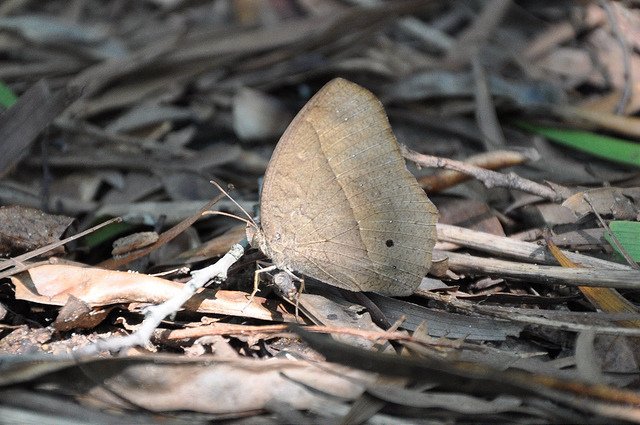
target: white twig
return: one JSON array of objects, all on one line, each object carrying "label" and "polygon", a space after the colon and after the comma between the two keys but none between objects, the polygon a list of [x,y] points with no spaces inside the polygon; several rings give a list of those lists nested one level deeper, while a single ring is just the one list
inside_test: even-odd
[{"label": "white twig", "polygon": [[77,351],[76,355],[94,355],[103,351],[117,351],[135,346],[144,346],[149,342],[152,335],[164,318],[177,312],[182,306],[187,301],[202,287],[208,282],[215,278],[225,280],[228,270],[244,253],[244,247],[236,243],[219,261],[203,269],[192,272],[192,279],[187,282],[179,293],[161,304],[147,308],[145,312],[145,319],[135,332],[123,337],[116,337],[98,341]]}]

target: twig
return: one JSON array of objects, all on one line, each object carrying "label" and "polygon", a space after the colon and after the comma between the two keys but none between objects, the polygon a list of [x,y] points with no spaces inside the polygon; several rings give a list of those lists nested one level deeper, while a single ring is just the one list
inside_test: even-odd
[{"label": "twig", "polygon": [[572,286],[587,286],[632,289],[640,289],[640,271],[632,270],[621,270],[578,268],[566,268],[558,266],[549,266],[515,262],[474,256],[451,252],[447,252],[449,269],[457,273],[476,275],[488,275],[492,277],[500,277],[551,285],[561,284]]},{"label": "twig", "polygon": [[187,282],[179,293],[161,304],[147,308],[145,312],[145,319],[135,332],[127,336],[110,338],[105,340],[98,341],[77,351],[76,355],[94,355],[104,351],[117,351],[136,346],[143,346],[149,343],[151,337],[164,318],[177,312],[182,306],[187,301],[202,287],[212,279],[225,279],[228,269],[244,254],[245,246],[236,243],[218,262],[203,269],[192,272],[192,279]]},{"label": "twig", "polygon": [[[535,243],[521,241],[515,239],[472,230],[456,226],[439,223],[436,225],[438,242],[447,242],[495,255],[518,259],[523,261],[550,264],[558,264],[553,256],[542,246]],[[587,267],[592,267],[611,270],[631,270],[630,266],[563,250],[562,252],[572,261]]]},{"label": "twig", "polygon": [[495,187],[504,187],[519,190],[536,195],[548,200],[557,201],[562,200],[562,196],[552,189],[548,187],[518,176],[514,173],[505,175],[461,162],[445,158],[421,154],[406,148],[406,146],[401,146],[401,152],[405,158],[418,164],[426,167],[443,168],[461,172],[470,175],[479,180],[488,188]]},{"label": "twig", "polygon": [[[528,161],[539,159],[540,155],[535,149],[528,149],[523,152],[519,152],[507,150],[501,150],[486,152],[468,157],[464,161],[464,163],[486,169],[493,170],[510,167],[522,164]],[[470,175],[456,171],[448,170],[444,170],[431,175],[423,176],[418,179],[418,183],[429,193],[434,193],[456,185],[472,178]]]}]

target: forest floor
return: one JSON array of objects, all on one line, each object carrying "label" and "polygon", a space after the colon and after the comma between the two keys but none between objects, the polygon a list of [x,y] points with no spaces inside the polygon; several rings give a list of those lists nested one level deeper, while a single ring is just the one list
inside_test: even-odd
[{"label": "forest floor", "polygon": [[[640,423],[640,223],[640,7],[634,2],[288,0],[13,1],[0,3],[0,239],[0,423],[372,423]],[[247,221],[251,232],[263,232],[269,245],[263,253],[246,243]],[[259,214],[261,177],[265,175],[262,229],[253,220]],[[394,141],[376,97],[382,104],[399,145]],[[254,272],[264,267],[254,294]],[[319,89],[322,93],[292,120]],[[289,126],[270,164],[274,146]],[[316,242],[307,244],[312,223]],[[431,209],[418,184],[438,210]]]}]

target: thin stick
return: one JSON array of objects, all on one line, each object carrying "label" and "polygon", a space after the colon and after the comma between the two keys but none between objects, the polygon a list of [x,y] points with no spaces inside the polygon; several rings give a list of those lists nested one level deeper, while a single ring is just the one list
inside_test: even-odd
[{"label": "thin stick", "polygon": [[555,285],[560,284],[572,286],[586,286],[631,289],[640,289],[640,271],[634,270],[621,270],[578,268],[568,268],[557,266],[548,266],[486,258],[451,252],[447,252],[449,270],[457,273],[507,278],[528,282],[534,282],[547,285]]},{"label": "thin stick", "polygon": [[450,159],[421,154],[401,146],[401,152],[405,158],[418,164],[426,167],[443,168],[461,172],[470,175],[479,180],[488,188],[495,187],[503,187],[514,189],[533,194],[552,201],[558,201],[562,200],[562,196],[551,188],[521,177],[513,173],[506,175]]},{"label": "thin stick", "polygon": [[[463,163],[487,169],[494,170],[522,164],[528,161],[540,159],[539,153],[533,149],[529,149],[523,152],[504,150],[486,152],[466,158]],[[418,178],[419,183],[427,193],[434,193],[456,185],[472,178],[471,176],[460,172],[448,170],[443,170],[432,175],[428,175]]]},{"label": "thin stick", "polygon": [[[513,258],[523,261],[547,264],[557,264],[556,260],[544,247],[534,243],[521,241],[510,238],[472,230],[456,226],[439,223],[436,225],[438,241],[447,242],[499,256]],[[563,250],[562,252],[572,261],[586,267],[614,270],[631,270],[630,266]]]}]

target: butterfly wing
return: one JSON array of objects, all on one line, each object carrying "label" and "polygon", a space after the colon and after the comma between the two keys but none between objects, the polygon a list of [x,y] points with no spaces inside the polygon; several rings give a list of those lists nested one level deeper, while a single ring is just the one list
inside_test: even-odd
[{"label": "butterfly wing", "polygon": [[414,291],[430,267],[432,250],[435,243],[435,227],[437,211],[406,167],[382,105],[376,97],[366,89],[343,79],[335,79],[322,88],[297,115],[279,141],[266,172],[261,197],[261,217],[265,251],[277,266],[290,268],[335,286],[355,291],[372,291],[392,295],[408,295]]}]

